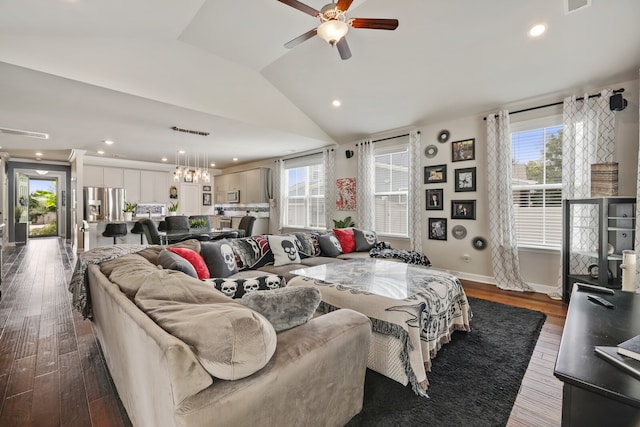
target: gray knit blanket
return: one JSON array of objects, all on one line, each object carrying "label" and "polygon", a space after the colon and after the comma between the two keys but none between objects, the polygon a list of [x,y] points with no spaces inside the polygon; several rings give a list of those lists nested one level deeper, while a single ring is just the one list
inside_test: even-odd
[{"label": "gray knit blanket", "polygon": [[95,248],[83,253],[79,254],[74,271],[68,286],[68,290],[72,293],[72,303],[74,308],[82,314],[84,319],[91,319],[93,315],[92,313],[91,300],[89,292],[87,268],[91,264],[98,264],[129,254],[138,252],[148,247],[148,245],[138,245],[122,244]]}]

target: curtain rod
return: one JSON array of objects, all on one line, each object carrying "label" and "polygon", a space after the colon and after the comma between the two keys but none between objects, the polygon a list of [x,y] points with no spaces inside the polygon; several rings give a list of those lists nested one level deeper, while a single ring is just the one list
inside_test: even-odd
[{"label": "curtain rod", "polygon": [[[561,105],[565,102],[564,101],[561,101],[553,103],[532,107],[528,108],[509,112],[509,115],[521,113],[549,107]],[[588,99],[597,98],[602,94],[598,93],[594,94],[588,96]],[[622,93],[626,89],[621,88],[613,91],[613,94]],[[580,101],[584,100],[584,97],[580,97],[575,100]],[[500,116],[496,113],[495,118],[497,118]],[[487,115],[482,119],[486,121]]]},{"label": "curtain rod", "polygon": [[[370,141],[372,143],[380,142],[393,139],[399,138],[407,136],[410,136],[410,133],[405,133],[407,134],[403,134],[390,137],[384,138],[379,139]],[[417,130],[417,134],[421,134],[421,132]],[[358,145],[357,143],[356,146]]]},{"label": "curtain rod", "polygon": [[[307,157],[316,155],[320,155],[325,150],[320,150],[322,151],[306,154],[292,157],[288,157],[281,159],[285,161],[290,160]],[[332,147],[331,149],[328,149],[326,150],[333,151],[335,150]],[[277,159],[276,161],[273,162],[277,162]]]}]

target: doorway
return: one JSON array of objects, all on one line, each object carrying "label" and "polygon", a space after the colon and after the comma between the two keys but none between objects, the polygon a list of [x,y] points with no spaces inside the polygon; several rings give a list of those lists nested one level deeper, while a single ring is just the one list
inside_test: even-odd
[{"label": "doorway", "polygon": [[28,213],[29,223],[29,237],[45,237],[58,236],[58,205],[57,207],[58,181],[56,178],[43,178],[29,177],[28,185],[29,187]]}]

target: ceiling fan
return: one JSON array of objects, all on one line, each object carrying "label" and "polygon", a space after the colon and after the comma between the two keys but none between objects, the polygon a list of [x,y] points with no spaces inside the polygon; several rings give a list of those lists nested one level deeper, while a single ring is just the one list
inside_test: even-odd
[{"label": "ceiling fan", "polygon": [[356,18],[346,19],[346,12],[354,0],[340,0],[327,4],[319,11],[296,0],[277,0],[314,17],[319,18],[321,23],[318,27],[311,30],[286,43],[284,46],[290,49],[307,40],[317,35],[326,41],[332,46],[336,46],[342,60],[349,59],[352,55],[346,40],[345,36],[348,31],[349,27],[388,30],[395,30],[398,26],[398,19]]}]

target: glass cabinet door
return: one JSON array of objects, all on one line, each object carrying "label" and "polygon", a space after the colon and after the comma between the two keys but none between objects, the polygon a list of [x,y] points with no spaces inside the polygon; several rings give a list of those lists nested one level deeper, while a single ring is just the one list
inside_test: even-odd
[{"label": "glass cabinet door", "polygon": [[563,201],[563,268],[564,300],[568,301],[573,284],[579,282],[614,288],[621,288],[621,271],[622,255],[624,250],[633,250],[635,227],[635,199],[624,197],[600,197],[583,199],[571,199]]}]

